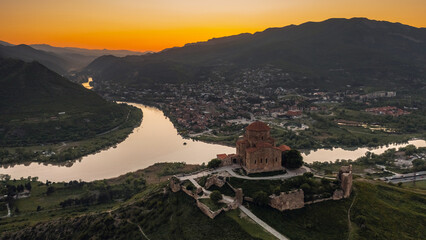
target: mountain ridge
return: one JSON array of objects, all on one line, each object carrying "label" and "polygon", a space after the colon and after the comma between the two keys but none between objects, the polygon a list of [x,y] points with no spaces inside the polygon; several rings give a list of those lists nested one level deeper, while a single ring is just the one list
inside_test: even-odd
[{"label": "mountain ridge", "polygon": [[[119,58],[108,58],[107,65],[102,63],[106,58],[97,58],[80,73],[93,76],[100,81],[118,81],[135,85],[153,85],[151,83],[199,81],[201,76],[214,70],[220,71],[230,77],[240,74],[244,68],[255,68],[267,66],[274,66],[301,78],[305,77],[323,79],[329,79],[332,86],[336,84],[340,86],[350,85],[358,83],[361,85],[368,84],[378,77],[380,79],[374,84],[381,87],[386,79],[391,78],[391,88],[412,83],[414,87],[424,87],[426,67],[426,29],[413,27],[398,23],[370,20],[363,18],[354,18],[350,19],[331,19],[321,22],[309,22],[298,25],[291,25],[280,28],[271,28],[252,34],[242,34],[221,38],[217,38],[204,42],[188,44],[184,46],[164,50],[160,52],[142,56],[130,56]],[[334,69],[343,69],[342,73],[330,72]],[[404,83],[399,79],[410,78]],[[313,79],[309,85],[315,86]]]}]

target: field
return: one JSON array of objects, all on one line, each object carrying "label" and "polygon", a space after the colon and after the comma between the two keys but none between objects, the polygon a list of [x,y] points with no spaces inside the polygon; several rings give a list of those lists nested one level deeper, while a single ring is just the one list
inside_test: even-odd
[{"label": "field", "polygon": [[[337,201],[331,201],[310,205],[300,209],[281,213],[269,207],[262,207],[252,204],[249,205],[250,209],[260,218],[291,239],[312,239],[312,235],[317,239],[368,239],[421,239],[426,233],[424,226],[426,217],[426,192],[413,192],[411,190],[388,185],[380,182],[360,179],[355,181],[354,192],[349,199]],[[350,229],[348,222],[348,211],[353,203],[350,213]]]}]

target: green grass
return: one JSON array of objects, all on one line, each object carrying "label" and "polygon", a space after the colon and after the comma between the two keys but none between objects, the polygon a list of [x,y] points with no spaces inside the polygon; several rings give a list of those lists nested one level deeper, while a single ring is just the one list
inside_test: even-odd
[{"label": "green grass", "polygon": [[200,202],[204,204],[210,208],[210,210],[215,211],[216,211],[222,208],[222,207],[226,207],[226,204],[224,203],[215,203],[209,198],[202,198],[204,199],[199,199]]},{"label": "green grass", "polygon": [[227,212],[225,214],[231,218],[241,226],[244,231],[245,231],[253,237],[265,240],[275,240],[276,238],[268,232],[267,232],[259,225],[254,222],[246,216],[242,217],[241,215],[241,211],[239,209],[235,209]]},{"label": "green grass", "polygon": [[351,239],[421,239],[426,233],[426,229],[424,228],[426,216],[426,191],[419,190],[413,191],[409,189],[392,186],[377,181],[359,180],[354,181],[354,192],[349,199],[334,201],[330,201],[308,205],[301,209],[289,211],[280,212],[268,206],[258,206],[250,203],[249,207],[253,213],[273,227],[291,239],[312,239],[312,235],[317,239],[347,239],[349,235],[348,220],[348,210],[352,202],[354,201],[350,216],[352,229],[350,233]]},{"label": "green grass", "polygon": [[216,186],[217,185],[212,185],[208,190],[212,191],[217,190],[223,194],[227,196],[234,197],[235,195],[235,193],[225,182],[224,186],[220,187]]},{"label": "green grass", "polygon": [[416,181],[414,185],[413,182],[406,182],[401,185],[404,187],[418,189],[426,190],[426,180],[421,180],[423,181]]}]

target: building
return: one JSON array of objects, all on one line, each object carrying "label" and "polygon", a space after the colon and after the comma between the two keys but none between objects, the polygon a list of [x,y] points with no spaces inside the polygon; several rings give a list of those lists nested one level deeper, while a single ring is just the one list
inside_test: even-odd
[{"label": "building", "polygon": [[246,131],[244,137],[238,140],[236,144],[237,152],[236,157],[231,161],[234,163],[240,163],[247,173],[275,171],[283,170],[282,161],[282,152],[290,149],[288,146],[284,145],[277,147],[275,145],[275,140],[270,135],[270,128],[267,124],[257,121],[246,127]]}]

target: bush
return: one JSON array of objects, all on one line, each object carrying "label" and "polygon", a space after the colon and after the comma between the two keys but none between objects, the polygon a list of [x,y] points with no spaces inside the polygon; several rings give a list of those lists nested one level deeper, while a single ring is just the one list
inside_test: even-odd
[{"label": "bush", "polygon": [[218,190],[214,190],[210,195],[210,199],[216,204],[218,203],[218,201],[222,199],[222,195]]},{"label": "bush", "polygon": [[307,183],[305,183],[300,186],[300,187],[304,192],[305,193],[309,193],[311,189],[311,186]]},{"label": "bush", "polygon": [[222,161],[218,159],[212,159],[207,165],[208,168],[215,168],[219,167]]},{"label": "bush", "polygon": [[283,159],[282,163],[284,167],[291,169],[293,169],[301,167],[303,164],[303,158],[300,152],[296,150],[290,150],[288,151],[284,151],[282,154],[282,159]]},{"label": "bush", "polygon": [[269,198],[267,193],[263,191],[259,191],[255,193],[254,192],[253,199],[254,203],[256,203],[256,204],[261,206],[266,205],[269,203]]}]

